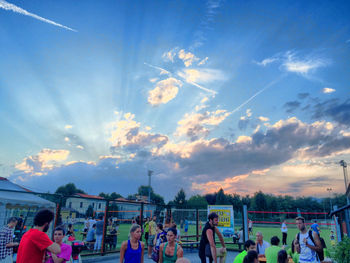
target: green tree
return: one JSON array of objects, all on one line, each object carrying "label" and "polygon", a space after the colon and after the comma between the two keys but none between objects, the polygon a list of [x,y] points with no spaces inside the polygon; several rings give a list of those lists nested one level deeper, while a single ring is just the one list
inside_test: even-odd
[{"label": "green tree", "polygon": [[253,201],[255,209],[259,211],[263,211],[267,210],[267,204],[265,196],[261,191],[257,192],[256,192],[253,198]]},{"label": "green tree", "polygon": [[235,194],[231,195],[226,196],[226,197],[228,201],[233,207],[233,208],[236,213],[240,213],[242,209],[242,204],[243,206],[240,196],[241,195]]},{"label": "green tree", "polygon": [[216,200],[215,204],[218,205],[224,205],[228,204],[228,202],[223,189],[221,188],[216,195]]},{"label": "green tree", "polygon": [[185,190],[181,188],[180,190],[175,197],[174,202],[174,204],[178,206],[182,206],[186,205],[186,195],[184,191]]},{"label": "green tree", "polygon": [[213,194],[206,194],[205,197],[206,200],[209,205],[215,205],[216,201],[216,195],[215,193]]},{"label": "green tree", "polygon": [[153,188],[148,186],[142,185],[138,188],[138,195],[144,196],[148,196],[149,194],[149,190],[150,188],[151,194],[154,193]]},{"label": "green tree", "polygon": [[208,204],[205,198],[206,197],[204,197],[200,195],[193,195],[195,196],[191,196],[187,202],[187,204],[190,208],[191,206],[195,207],[201,207],[205,208]]},{"label": "green tree", "polygon": [[57,194],[61,194],[65,196],[68,196],[73,195],[77,193],[81,193],[85,194],[86,193],[82,190],[77,188],[76,187],[74,183],[69,183],[63,186],[58,187],[56,191],[54,192]]}]

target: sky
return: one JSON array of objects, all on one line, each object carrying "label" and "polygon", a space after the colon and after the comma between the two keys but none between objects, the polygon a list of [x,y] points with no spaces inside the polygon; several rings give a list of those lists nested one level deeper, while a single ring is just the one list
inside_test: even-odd
[{"label": "sky", "polygon": [[182,187],[188,196],[216,192],[222,187],[226,193],[252,194],[258,191],[278,195],[307,196],[323,197],[328,195],[327,188],[332,188],[332,193],[345,193],[343,172],[339,160],[350,161],[350,3],[346,1],[154,1],[103,1],[0,0],[0,175],[18,184],[39,192],[53,192],[61,185],[72,182],[89,194],[114,191],[125,196],[136,193],[139,186],[148,184],[148,170],[154,171],[151,178],[153,190],[169,201]]}]

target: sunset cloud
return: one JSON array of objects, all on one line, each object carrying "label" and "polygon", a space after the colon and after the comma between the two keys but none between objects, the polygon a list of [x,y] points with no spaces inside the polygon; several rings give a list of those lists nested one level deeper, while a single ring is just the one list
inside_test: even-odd
[{"label": "sunset cloud", "polygon": [[183,85],[181,81],[172,77],[167,79],[157,82],[156,86],[153,90],[149,91],[148,100],[149,103],[153,106],[157,106],[161,104],[166,104],[177,96],[179,88]]}]

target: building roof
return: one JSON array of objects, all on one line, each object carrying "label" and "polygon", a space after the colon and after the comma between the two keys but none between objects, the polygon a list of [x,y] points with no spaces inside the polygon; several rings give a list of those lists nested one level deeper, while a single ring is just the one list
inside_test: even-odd
[{"label": "building roof", "polygon": [[98,199],[104,200],[104,198],[99,196],[93,195],[84,194],[80,193],[76,193],[75,195],[85,198],[89,198]]}]

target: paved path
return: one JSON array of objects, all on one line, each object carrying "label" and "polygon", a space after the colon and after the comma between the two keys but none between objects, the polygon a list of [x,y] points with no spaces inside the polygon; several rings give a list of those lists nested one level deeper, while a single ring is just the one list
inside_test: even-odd
[{"label": "paved path", "polygon": [[[103,256],[86,259],[83,259],[83,263],[103,262],[106,263],[119,263],[119,252],[118,254],[110,255]],[[189,259],[192,263],[200,263],[200,260],[198,256],[198,251],[196,250],[192,250],[192,251],[185,249],[184,252],[184,256]],[[226,259],[226,263],[232,263],[235,257],[238,253],[238,252],[229,251]],[[152,259],[148,259],[148,257],[146,253],[144,263],[155,263]]]}]

